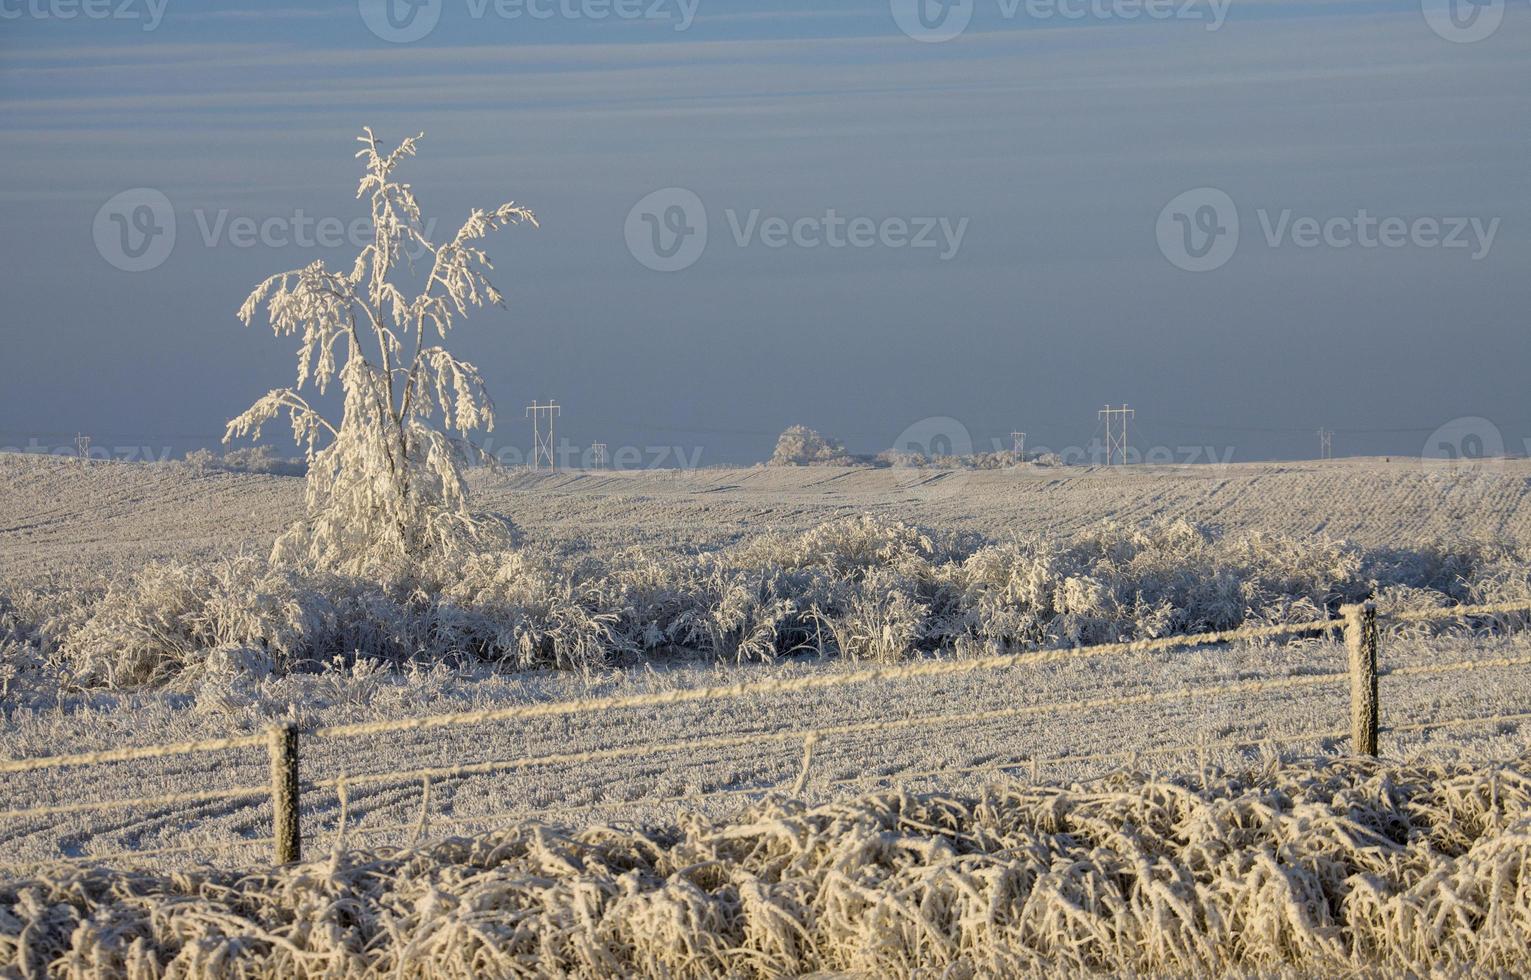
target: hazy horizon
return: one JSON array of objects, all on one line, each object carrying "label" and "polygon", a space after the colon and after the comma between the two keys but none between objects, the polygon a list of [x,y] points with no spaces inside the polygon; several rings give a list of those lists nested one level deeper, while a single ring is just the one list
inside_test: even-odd
[{"label": "hazy horizon", "polygon": [[[388,143],[424,131],[419,155],[402,171],[443,236],[472,208],[510,198],[535,210],[542,227],[503,231],[487,241],[509,309],[474,312],[453,342],[484,374],[501,413],[491,448],[531,445],[523,405],[557,399],[559,435],[580,446],[680,447],[703,465],[763,461],[786,426],[806,424],[865,454],[957,422],[979,452],[1007,446],[1024,429],[1028,448],[1089,446],[1103,405],[1132,405],[1135,449],[1211,447],[1237,461],[1316,456],[1319,426],[1333,430],[1335,455],[1418,455],[1445,440],[1525,454],[1531,427],[1523,368],[1530,362],[1526,65],[1531,51],[1531,4],[1493,0],[1443,23],[1435,1],[1417,2],[966,2],[912,22],[903,1],[762,10],[740,2],[426,0],[382,20],[373,0],[276,9],[253,2],[116,1],[64,20],[69,0],[0,4],[0,135],[10,176],[3,190],[7,384],[0,391],[0,446],[139,445],[183,451],[216,444],[224,423],[267,389],[291,383],[292,342],[238,323],[233,313],[258,280],[319,258],[349,268],[360,127],[370,124]],[[159,260],[137,219],[159,205],[122,193],[147,187],[173,212],[174,244]],[[967,24],[948,41],[914,32]],[[383,37],[435,25],[415,41]]]}]

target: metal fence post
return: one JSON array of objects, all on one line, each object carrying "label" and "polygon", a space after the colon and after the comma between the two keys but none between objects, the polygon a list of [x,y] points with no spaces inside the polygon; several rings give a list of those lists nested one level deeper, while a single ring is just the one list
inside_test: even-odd
[{"label": "metal fence post", "polygon": [[277,865],[299,861],[301,857],[301,838],[299,818],[299,777],[298,728],[293,722],[272,726],[268,731],[268,748],[271,764],[271,785],[273,812],[274,858]]},{"label": "metal fence post", "polygon": [[1376,757],[1378,750],[1379,707],[1378,694],[1378,658],[1379,636],[1376,607],[1372,602],[1343,606],[1346,647],[1348,652],[1351,696],[1351,733],[1353,754]]}]

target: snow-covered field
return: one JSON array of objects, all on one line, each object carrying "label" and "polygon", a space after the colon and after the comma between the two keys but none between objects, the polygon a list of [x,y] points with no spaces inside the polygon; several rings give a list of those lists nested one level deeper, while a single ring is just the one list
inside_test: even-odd
[{"label": "snow-covered field", "polygon": [[[543,473],[520,470],[474,474],[474,507],[511,515],[528,540],[576,552],[604,553],[631,546],[667,551],[715,548],[766,529],[802,530],[834,518],[870,512],[925,526],[977,532],[995,540],[1016,533],[1070,534],[1112,520],[1133,524],[1173,516],[1222,528],[1302,535],[1323,533],[1374,548],[1417,542],[1531,544],[1531,460],[1508,460],[1485,468],[1459,472],[1442,463],[1399,458],[1215,466],[935,471],[856,468],[751,468]],[[301,478],[197,471],[175,464],[137,465],[15,455],[0,460],[0,566],[8,583],[53,575],[78,578],[160,557],[201,558],[249,549],[264,554],[277,534],[302,511]]]},{"label": "snow-covered field", "polygon": [[[1130,764],[1151,771],[1185,770],[1205,761],[1235,768],[1278,751],[1287,756],[1346,752],[1348,696],[1344,681],[1296,688],[1179,697],[1181,689],[1344,671],[1344,652],[1337,644],[1317,642],[1213,649],[854,686],[786,697],[767,696],[342,740],[303,740],[305,780],[604,750],[631,751],[631,756],[546,764],[432,782],[428,807],[421,780],[397,780],[348,788],[351,842],[398,845],[414,839],[422,808],[429,816],[428,836],[492,829],[510,815],[581,825],[593,821],[664,821],[687,809],[721,815],[764,793],[789,790],[802,773],[805,733],[907,719],[907,728],[825,735],[812,752],[804,794],[811,800],[837,799],[895,785],[970,791],[1004,777],[1031,778],[1030,757],[1100,756],[1094,759],[1038,766],[1045,781],[1088,779]],[[403,717],[847,669],[842,663],[804,663],[770,667],[693,666],[612,675],[587,684],[565,674],[459,675],[444,670],[413,676],[296,676],[239,690],[99,696],[69,712],[14,710],[0,746],[7,757],[254,733],[291,711],[307,725]],[[1385,757],[1480,761],[1511,758],[1531,750],[1529,721],[1414,731],[1409,725],[1531,709],[1531,668],[1517,666],[1435,677],[1383,679],[1384,726]],[[8,820],[0,832],[8,862],[270,837],[270,804],[257,799]],[[267,784],[270,768],[259,748],[3,776],[4,795],[18,807]],[[1434,639],[1390,642],[1383,668],[1463,660],[1531,657],[1531,641]],[[334,788],[308,792],[302,818],[313,849],[333,843],[341,808]],[[1151,704],[1059,711],[1052,704],[1158,691],[1167,698]],[[223,864],[265,859],[270,847],[261,844],[233,854],[170,854],[148,864],[180,865],[201,856]],[[1037,712],[976,720],[920,721],[1031,707]],[[1328,736],[1294,743],[1285,737],[1316,732]],[[1177,744],[1192,747],[1165,757],[1156,750]]]},{"label": "snow-covered field", "polygon": [[[1334,641],[1317,639],[1043,665],[829,689],[339,741],[304,740],[304,780],[466,764],[492,759],[608,751],[607,755],[432,782],[414,780],[348,789],[348,841],[373,845],[496,827],[511,813],[562,822],[667,820],[683,809],[718,814],[799,781],[809,800],[840,799],[895,784],[967,790],[1010,775],[1031,776],[1031,758],[1093,757],[1038,766],[1044,781],[1089,779],[1129,763],[1150,770],[1344,751],[1347,697],[1343,682],[1181,697],[1180,690],[1343,672],[1344,653]],[[1521,460],[1466,475],[1403,461],[1341,461],[1203,468],[914,472],[844,468],[740,469],[634,473],[480,473],[475,478],[475,507],[512,515],[524,543],[576,561],[641,551],[658,556],[717,550],[767,531],[802,532],[834,519],[869,513],[998,542],[1018,533],[1066,538],[1111,519],[1130,525],[1181,517],[1231,533],[1340,536],[1376,553],[1412,545],[1531,544],[1531,466]],[[90,692],[53,700],[7,691],[0,756],[12,758],[257,732],[276,718],[295,717],[306,726],[849,670],[844,660],[814,655],[744,666],[685,658],[579,674],[441,666],[394,674],[365,660],[340,670],[275,677],[208,674],[168,688]],[[87,587],[164,557],[196,563],[245,551],[261,554],[301,507],[300,479],[148,466],[0,456],[0,596],[11,590]],[[1425,722],[1531,711],[1531,668],[1513,667],[1383,679],[1383,749],[1390,758],[1501,760],[1531,751],[1531,730],[1521,721],[1425,731]],[[0,828],[8,862],[266,838],[270,806],[258,800],[12,818]],[[13,808],[266,784],[265,753],[249,750],[0,777],[0,792]],[[1395,636],[1384,645],[1383,669],[1531,655],[1525,636]],[[312,849],[334,841],[341,809],[336,790],[322,786],[304,796],[304,825]],[[265,847],[240,851],[167,854],[144,863],[261,861]],[[1070,711],[1051,704],[1156,692],[1164,696],[1150,703]],[[804,734],[830,730],[815,746],[804,773]],[[1283,737],[1315,732],[1326,737],[1283,745]],[[1209,746],[1166,755],[1155,750],[1204,742]]]}]

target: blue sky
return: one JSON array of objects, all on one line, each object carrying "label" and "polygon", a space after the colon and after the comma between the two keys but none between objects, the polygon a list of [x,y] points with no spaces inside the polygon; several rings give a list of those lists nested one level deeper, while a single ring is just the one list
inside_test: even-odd
[{"label": "blue sky", "polygon": [[[1148,15],[1134,0],[974,0],[965,31],[939,44],[910,38],[894,15],[902,1],[804,6],[646,0],[619,17],[605,0],[569,0],[537,6],[442,0],[432,31],[406,44],[378,37],[355,1],[301,5],[111,0],[125,16],[92,17],[68,0],[0,0],[0,121],[4,382],[0,389],[0,445],[57,444],[81,430],[103,445],[199,446],[264,390],[291,381],[291,345],[235,321],[237,305],[261,277],[320,258],[345,264],[355,249],[298,241],[305,222],[356,218],[354,135],[369,124],[386,139],[427,133],[406,174],[443,235],[472,207],[513,199],[536,210],[543,227],[508,231],[489,243],[510,309],[477,313],[461,327],[457,343],[481,367],[502,410],[495,446],[530,444],[520,406],[550,396],[565,405],[560,434],[579,444],[701,447],[704,463],[763,459],[785,425],[807,423],[870,453],[930,416],[957,419],[979,449],[1024,428],[1032,446],[1087,445],[1103,402],[1132,404],[1139,448],[1213,445],[1239,459],[1312,456],[1320,424],[1336,430],[1335,452],[1418,455],[1437,427],[1496,436],[1518,453],[1531,433],[1527,401],[1531,104],[1531,2],[1459,11],[1455,27],[1415,3],[1173,2]],[[140,187],[160,192],[174,213],[175,247],[152,269],[125,272],[100,251],[101,211],[117,194]],[[634,205],[661,188],[682,188],[705,206],[706,247],[679,271],[654,271],[633,250],[648,228]],[[1201,188],[1225,193],[1238,222],[1237,247],[1214,268],[1188,272],[1168,253],[1211,230],[1232,241]],[[850,246],[828,226],[860,219],[873,241]],[[232,229],[239,218],[269,230],[246,243]],[[771,241],[770,220],[802,233]],[[933,248],[909,242],[927,224]]]}]

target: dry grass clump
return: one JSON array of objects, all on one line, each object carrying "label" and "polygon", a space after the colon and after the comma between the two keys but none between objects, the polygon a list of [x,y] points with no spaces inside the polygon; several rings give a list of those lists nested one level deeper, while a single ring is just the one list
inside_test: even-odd
[{"label": "dry grass clump", "polygon": [[572,831],[532,823],[410,851],[337,853],[326,860],[265,871],[140,874],[103,869],[76,870],[0,886],[0,970],[35,976],[518,976],[781,977],[816,970],[878,976],[1408,972],[1515,974],[1531,970],[1531,783],[1524,760],[1511,767],[1482,770],[1350,761],[1167,780],[1121,773],[1100,790],[997,785],[972,798],[892,792],[816,807],[782,798],[755,805],[728,822],[690,819],[664,831],[591,827]]}]

